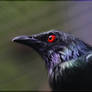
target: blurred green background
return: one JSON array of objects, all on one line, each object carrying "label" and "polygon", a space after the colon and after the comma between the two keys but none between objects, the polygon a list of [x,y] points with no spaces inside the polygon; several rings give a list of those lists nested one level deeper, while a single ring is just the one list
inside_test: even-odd
[{"label": "blurred green background", "polygon": [[90,44],[92,44],[91,38],[92,32],[91,33],[92,27],[92,3],[90,2],[83,2],[63,1],[43,1],[45,2],[39,1],[13,1],[15,2],[9,1],[0,1],[0,90],[50,90],[48,83],[48,77],[46,69],[44,64],[45,64],[43,59],[40,57],[38,53],[37,53],[31,48],[16,43],[12,43],[12,38],[19,35],[30,35],[46,31],[53,29],[61,30],[62,31],[72,33],[76,36],[80,38]]}]

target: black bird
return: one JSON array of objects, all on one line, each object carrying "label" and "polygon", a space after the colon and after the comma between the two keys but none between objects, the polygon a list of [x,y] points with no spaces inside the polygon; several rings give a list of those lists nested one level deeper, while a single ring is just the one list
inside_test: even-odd
[{"label": "black bird", "polygon": [[41,34],[37,34],[30,36],[18,36],[13,39],[13,42],[17,42],[31,47],[39,53],[45,61],[45,62],[48,72],[50,87],[51,85],[52,90],[92,90],[92,47],[82,41],[70,34],[63,32],[55,30],[49,30],[51,31],[40,33]]}]

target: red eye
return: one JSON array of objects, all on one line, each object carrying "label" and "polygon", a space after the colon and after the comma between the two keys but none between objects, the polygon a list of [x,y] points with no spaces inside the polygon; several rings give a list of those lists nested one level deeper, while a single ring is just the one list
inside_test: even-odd
[{"label": "red eye", "polygon": [[48,42],[52,43],[55,39],[57,37],[54,35],[50,35],[48,38]]}]

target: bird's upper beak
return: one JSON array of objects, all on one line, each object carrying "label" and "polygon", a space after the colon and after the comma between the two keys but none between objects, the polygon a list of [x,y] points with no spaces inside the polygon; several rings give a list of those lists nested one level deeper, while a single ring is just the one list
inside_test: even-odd
[{"label": "bird's upper beak", "polygon": [[41,50],[39,49],[41,48],[46,45],[41,41],[37,39],[33,36],[18,36],[14,38],[13,37],[12,41],[15,42],[23,44],[31,47],[37,50]]}]

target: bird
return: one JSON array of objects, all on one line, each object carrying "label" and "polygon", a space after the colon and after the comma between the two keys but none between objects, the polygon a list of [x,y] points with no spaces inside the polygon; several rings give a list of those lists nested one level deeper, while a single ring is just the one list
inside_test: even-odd
[{"label": "bird", "polygon": [[38,53],[39,53],[41,57],[42,57],[45,62],[45,65],[48,72],[48,76],[49,84],[52,90],[52,91],[63,90],[92,90],[92,47],[88,44],[81,40],[77,37],[76,37],[72,34],[65,32],[64,32],[60,30],[48,30],[50,31],[43,32],[36,34],[34,34],[30,36],[24,35],[18,36],[13,38],[12,41],[18,43],[23,44],[32,48]]}]

